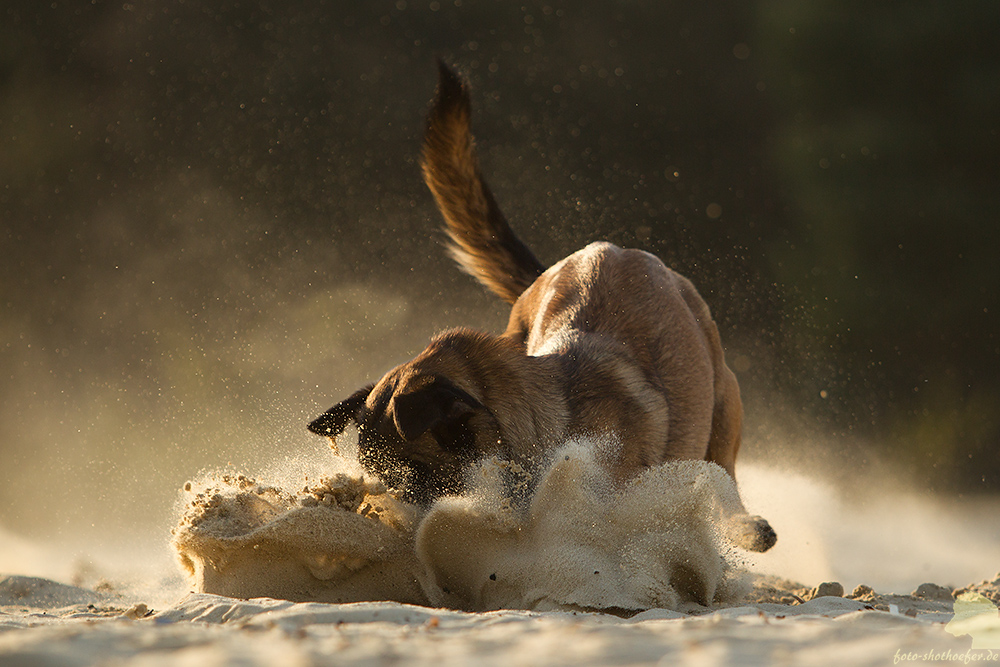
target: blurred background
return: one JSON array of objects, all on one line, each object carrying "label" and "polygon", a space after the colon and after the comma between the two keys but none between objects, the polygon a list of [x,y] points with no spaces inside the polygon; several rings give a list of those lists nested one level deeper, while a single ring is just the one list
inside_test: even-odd
[{"label": "blurred background", "polygon": [[992,0],[881,2],[855,0],[695,2],[581,0],[524,5],[496,0],[73,1],[4,0],[0,19],[0,529],[43,539],[77,532],[166,535],[179,487],[205,469],[230,468],[248,473],[316,458],[326,444],[304,430],[307,420],[421,349],[436,331],[459,324],[500,332],[508,309],[453,266],[442,251],[438,216],[419,174],[422,123],[436,84],[435,56],[455,64],[470,80],[484,170],[512,224],[548,264],[598,238],[651,251],[694,280],[714,312],[747,403],[745,458],[924,489],[948,496],[975,496],[1000,490],[1000,269],[1000,180],[1000,5]]}]

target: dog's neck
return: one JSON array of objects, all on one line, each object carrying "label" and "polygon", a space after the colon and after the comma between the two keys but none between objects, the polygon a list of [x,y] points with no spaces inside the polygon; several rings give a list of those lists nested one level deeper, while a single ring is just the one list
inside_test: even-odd
[{"label": "dog's neck", "polygon": [[507,371],[502,378],[494,378],[487,389],[489,405],[503,404],[503,408],[493,412],[500,423],[504,446],[516,455],[532,459],[536,452],[547,452],[564,438],[569,421],[568,405],[564,390],[563,367],[552,357],[527,355],[522,344],[514,339],[502,335],[496,337],[501,352],[498,360]]},{"label": "dog's neck", "polygon": [[430,366],[436,369],[449,369],[448,376],[488,407],[499,426],[501,451],[525,459],[533,459],[536,452],[548,450],[564,436],[568,422],[567,402],[564,393],[564,370],[558,362],[551,358],[527,355],[522,341],[511,335],[493,335],[466,329],[457,329],[440,334],[415,362],[423,366],[421,356],[434,360]]}]

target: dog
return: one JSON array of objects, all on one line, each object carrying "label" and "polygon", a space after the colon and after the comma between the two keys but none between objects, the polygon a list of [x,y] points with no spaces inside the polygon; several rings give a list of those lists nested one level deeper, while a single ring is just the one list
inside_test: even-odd
[{"label": "dog", "polygon": [[[416,358],[391,370],[376,383],[360,389],[309,424],[310,431],[334,440],[351,422],[359,429],[359,463],[409,500],[423,504],[462,490],[465,470],[474,462],[492,454],[528,465],[540,465],[551,451],[572,436],[608,435],[621,445],[606,452],[603,462],[612,481],[625,481],[646,467],[677,459],[706,460],[718,464],[735,479],[735,464],[741,441],[742,406],[736,378],[725,362],[719,333],[707,306],[690,281],[647,252],[620,248],[605,242],[593,243],[546,268],[510,228],[480,170],[471,131],[471,104],[466,84],[444,64],[439,62],[439,83],[426,128],[422,159],[423,176],[443,216],[451,254],[459,266],[512,306],[507,329],[498,336],[461,327],[438,334]],[[767,520],[747,514],[743,512],[729,519],[728,535],[741,547],[766,552],[777,539]]]}]

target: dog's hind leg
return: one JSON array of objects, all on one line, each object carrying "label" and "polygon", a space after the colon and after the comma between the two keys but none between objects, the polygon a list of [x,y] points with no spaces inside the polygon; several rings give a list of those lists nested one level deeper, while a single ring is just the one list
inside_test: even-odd
[{"label": "dog's hind leg", "polygon": [[724,533],[729,540],[738,546],[749,551],[764,552],[770,549],[777,542],[777,534],[765,518],[755,515],[750,515],[744,512],[733,514],[725,519]]},{"label": "dog's hind leg", "polygon": [[[706,458],[722,467],[735,480],[735,462],[741,442],[742,416],[742,406],[737,382],[732,372],[723,365],[716,376],[716,396],[710,440]],[[741,500],[737,497],[738,506],[733,507],[724,519],[724,531],[728,539],[738,546],[751,551],[762,552],[769,550],[777,541],[777,535],[765,518],[748,514]]]},{"label": "dog's hind leg", "polygon": [[715,383],[715,401],[713,410],[711,430],[706,459],[717,464],[725,470],[735,479],[735,463],[741,444],[743,412],[738,384],[734,375],[724,364],[720,350],[719,355],[713,355],[713,362],[717,365]]}]

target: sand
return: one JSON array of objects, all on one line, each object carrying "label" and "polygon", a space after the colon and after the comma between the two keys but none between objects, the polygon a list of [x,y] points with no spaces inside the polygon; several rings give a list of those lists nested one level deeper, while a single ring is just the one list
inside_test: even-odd
[{"label": "sand", "polygon": [[[0,663],[5,665],[176,664],[310,665],[319,663],[468,665],[747,664],[885,665],[903,662],[996,662],[1000,649],[985,646],[1000,636],[1000,618],[979,613],[955,628],[951,602],[896,595],[893,599],[913,606],[876,608],[886,601],[874,592],[863,599],[827,596],[786,604],[753,601],[780,589],[781,582],[760,583],[747,600],[731,606],[676,611],[653,609],[629,617],[593,612],[503,610],[488,612],[466,612],[393,602],[305,603],[265,598],[246,600],[194,592],[161,609],[149,609],[145,604],[103,597],[97,592],[24,577],[8,577],[0,581]],[[982,586],[997,586],[1000,578]]]},{"label": "sand", "polygon": [[506,461],[488,459],[471,469],[468,493],[442,499],[427,511],[401,502],[357,468],[326,477],[293,493],[242,475],[209,478],[186,485],[187,502],[172,542],[194,591],[240,597],[266,596],[299,601],[347,602],[385,600],[472,611],[507,609],[546,610],[614,610],[621,614],[654,608],[679,610],[692,603],[707,605],[739,600],[746,589],[737,551],[725,538],[723,517],[733,514],[739,503],[734,482],[716,465],[701,461],[676,462],[652,468],[622,487],[611,488],[596,460],[604,443],[575,440],[558,449],[536,483],[531,474]]},{"label": "sand", "polygon": [[[0,665],[179,664],[311,665],[319,663],[406,664],[819,664],[885,665],[906,662],[1000,662],[1000,575],[960,587],[926,583],[906,593],[826,580],[797,581],[765,572],[761,560],[728,544],[723,518],[732,508],[737,489],[715,466],[691,461],[652,469],[621,489],[605,484],[594,461],[598,443],[571,442],[534,477],[502,461],[484,461],[470,472],[470,491],[424,510],[404,503],[350,462],[330,462],[330,474],[297,485],[238,474],[207,475],[184,486],[171,542],[183,578],[146,588],[103,581],[100,585],[76,586],[42,577],[0,574]],[[783,534],[783,519],[774,524],[794,557],[802,535]],[[744,494],[755,511],[753,493]]]}]

